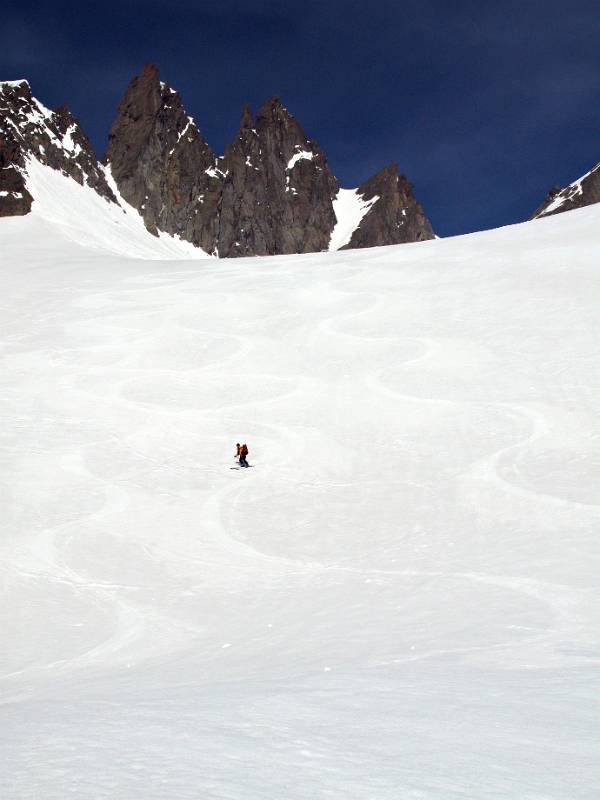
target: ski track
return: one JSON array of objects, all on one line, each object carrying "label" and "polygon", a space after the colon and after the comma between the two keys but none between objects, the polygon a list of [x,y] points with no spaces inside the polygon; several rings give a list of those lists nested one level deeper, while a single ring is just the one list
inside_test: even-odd
[{"label": "ski track", "polygon": [[[323,267],[311,257],[195,265],[129,262],[107,274],[93,263],[69,273],[60,287],[42,275],[34,296],[19,295],[25,311],[13,324],[2,355],[8,428],[0,453],[15,472],[3,484],[16,532],[0,544],[10,613],[25,608],[22,631],[8,631],[11,660],[0,672],[11,762],[4,795],[10,800],[82,796],[156,798],[378,797],[592,800],[591,729],[586,706],[593,706],[599,657],[600,600],[593,581],[592,531],[600,524],[600,498],[545,470],[547,450],[562,447],[592,464],[596,439],[586,417],[573,419],[568,402],[595,384],[581,359],[566,399],[550,387],[566,367],[558,360],[538,390],[521,363],[501,361],[515,344],[493,339],[521,322],[518,317],[495,319],[481,297],[480,322],[444,319],[435,303],[420,309],[413,298],[438,294],[436,251],[445,262],[449,309],[455,302],[452,280],[466,293],[473,279],[490,286],[491,306],[504,301],[504,268],[482,275],[467,239],[428,247],[336,255]],[[143,778],[136,785],[98,750],[87,730],[124,752]],[[232,472],[233,445],[247,439],[253,470]],[[51,738],[26,740],[39,714],[56,727]],[[86,766],[72,762],[67,744],[74,735]],[[514,385],[502,381],[505,362],[514,368]],[[477,761],[469,772],[461,746]],[[176,773],[184,783],[175,790],[167,782]],[[189,752],[174,767],[170,753]],[[262,772],[261,757],[277,768]],[[26,765],[38,759],[33,780]],[[497,745],[483,746],[492,730]]]}]

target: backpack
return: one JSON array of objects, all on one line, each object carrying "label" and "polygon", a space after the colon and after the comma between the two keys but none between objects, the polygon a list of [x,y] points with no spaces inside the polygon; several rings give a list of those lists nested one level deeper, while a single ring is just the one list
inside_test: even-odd
[{"label": "backpack", "polygon": [[249,451],[247,445],[244,443],[241,448],[240,455],[243,456],[247,456]]}]

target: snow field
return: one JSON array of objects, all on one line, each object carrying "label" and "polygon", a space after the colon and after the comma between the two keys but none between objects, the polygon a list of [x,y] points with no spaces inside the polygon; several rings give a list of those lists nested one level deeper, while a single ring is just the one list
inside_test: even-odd
[{"label": "snow field", "polygon": [[[96,240],[91,248],[64,235],[63,221],[38,216],[0,221],[3,339],[1,357],[3,535],[0,540],[3,588],[0,734],[6,764],[0,771],[0,791],[9,800],[36,798],[303,798],[593,800],[600,777],[597,754],[600,641],[599,557],[600,491],[598,248],[600,205],[535,222],[461,238],[361,251],[225,261],[151,261],[115,255],[127,238]],[[230,471],[236,441],[248,441],[252,471]]]},{"label": "snow field", "polygon": [[149,235],[138,212],[121,198],[108,168],[107,181],[121,205],[107,201],[88,187],[79,185],[76,181],[51,168],[46,167],[34,158],[29,158],[26,169],[27,175],[26,182],[28,190],[35,199],[32,206],[31,217],[52,224],[54,237],[59,236],[89,248],[95,248],[118,255],[148,259],[185,258],[193,259],[208,258],[205,252],[184,241],[160,231],[160,237]]}]

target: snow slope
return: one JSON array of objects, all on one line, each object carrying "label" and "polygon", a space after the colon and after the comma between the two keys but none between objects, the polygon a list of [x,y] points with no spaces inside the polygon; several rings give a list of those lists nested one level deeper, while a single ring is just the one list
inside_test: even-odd
[{"label": "snow slope", "polygon": [[185,241],[161,232],[158,238],[147,231],[138,212],[121,198],[115,183],[108,171],[107,178],[110,186],[120,203],[120,207],[107,201],[88,186],[83,186],[60,172],[42,164],[34,158],[29,158],[26,169],[27,188],[34,198],[31,214],[35,219],[51,223],[54,237],[59,236],[73,242],[119,255],[149,259],[192,259],[209,258],[204,251]]},{"label": "snow slope", "polygon": [[[0,795],[6,800],[85,798],[191,800],[195,798],[437,800],[595,800],[600,782],[598,742],[600,682],[600,486],[599,357],[600,205],[522,225],[454,239],[359,251],[226,261],[148,261],[115,256],[109,238],[91,248],[65,237],[63,222],[34,216],[0,220],[2,461],[2,618]],[[251,470],[231,471],[235,441],[249,442]]]},{"label": "snow slope", "polygon": [[377,195],[369,200],[364,200],[363,196],[358,193],[358,189],[340,189],[333,202],[333,207],[337,222],[333,229],[329,245],[329,251],[336,251],[348,244],[363,218],[379,198]]}]

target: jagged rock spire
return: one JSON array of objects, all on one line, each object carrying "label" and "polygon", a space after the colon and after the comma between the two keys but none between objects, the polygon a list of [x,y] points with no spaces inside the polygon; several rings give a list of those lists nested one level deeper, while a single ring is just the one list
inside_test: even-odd
[{"label": "jagged rock spire", "polygon": [[108,146],[104,161],[109,168],[123,198],[140,212],[148,229],[155,234],[159,229],[177,235],[210,252],[214,251],[217,239],[219,186],[215,186],[215,157],[194,121],[184,109],[179,93],[160,79],[156,65],[147,64],[129,84],[119,105],[117,116],[110,128]]},{"label": "jagged rock spire", "polygon": [[244,104],[241,115],[240,120],[240,130],[253,129],[253,118],[248,104]]},{"label": "jagged rock spire", "polygon": [[366,202],[378,198],[372,205],[344,249],[413,242],[435,238],[430,222],[412,193],[412,186],[404,175],[398,175],[397,164],[392,162],[358,187],[357,192]]},{"label": "jagged rock spire", "polygon": [[271,97],[259,108],[253,128],[248,108],[244,107],[240,129],[233,142],[226,150],[223,160],[224,181],[219,232],[219,254],[223,256],[308,252],[326,250],[335,220],[332,202],[338,190],[338,185],[322,152],[314,142],[308,139],[296,120],[281,103],[278,97]]},{"label": "jagged rock spire", "polygon": [[[131,80],[118,107],[118,113],[110,129],[104,169],[98,162],[79,124],[64,106],[51,113],[32,97],[27,81],[0,83],[0,215],[28,213],[32,199],[26,188],[26,159],[33,157],[94,189],[108,200],[117,200],[109,185],[111,178],[122,199],[139,211],[149,232],[175,234],[210,253],[226,256],[286,254],[326,250],[340,240],[331,236],[337,221],[333,206],[340,189],[323,152],[275,95],[259,107],[254,120],[247,104],[242,109],[239,132],[222,157],[216,158],[194,121],[185,110],[179,93],[161,80],[156,65],[148,64]],[[395,164],[390,164],[356,190],[364,213],[357,229],[350,235],[342,223],[347,248],[422,240],[433,236],[431,227],[404,176],[398,176]]]}]

